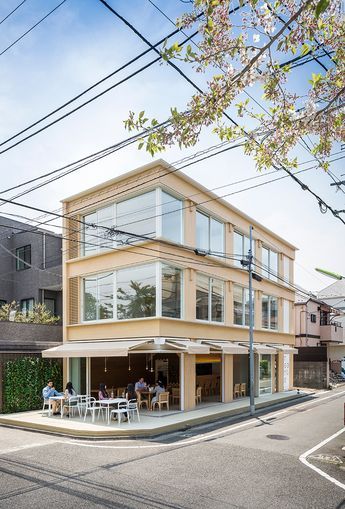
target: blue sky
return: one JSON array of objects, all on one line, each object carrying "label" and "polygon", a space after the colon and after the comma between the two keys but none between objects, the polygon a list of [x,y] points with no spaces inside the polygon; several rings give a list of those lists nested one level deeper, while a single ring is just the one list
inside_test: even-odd
[{"label": "blue sky", "polygon": [[[21,41],[0,57],[0,142],[61,104],[147,48],[143,42],[117,19],[97,0],[67,0],[59,9]],[[129,110],[139,111],[145,109],[149,115],[164,120],[168,117],[170,105],[184,108],[193,90],[176,72],[166,65],[155,65],[58,124],[0,156],[1,190],[63,165],[128,137],[123,125]],[[345,275],[344,238],[344,226],[329,214],[322,215],[315,200],[287,178],[275,183],[229,197],[230,202],[288,240],[299,248],[296,266],[296,282],[311,290],[318,290],[332,282],[313,271],[318,265]],[[22,198],[21,202],[51,210],[57,209],[62,198],[151,161],[151,157],[133,145]],[[238,148],[186,169],[186,173],[207,187],[212,188],[257,175],[253,161]],[[126,1],[108,0],[113,6],[153,43],[173,30],[173,26],[146,0]],[[27,0],[23,6],[0,26],[0,52],[9,44],[58,4],[58,0]],[[336,209],[345,209],[345,194],[336,193],[329,177],[320,170],[312,170],[301,175],[301,179]],[[174,146],[161,156],[172,162],[218,142],[210,130],[205,130],[198,145],[190,150],[181,150]],[[174,19],[187,8],[180,0],[153,0],[161,9]],[[109,85],[153,59],[150,54],[108,82]],[[18,4],[20,0],[8,0],[0,4],[0,20]],[[36,213],[3,204],[0,213],[13,212],[35,217]],[[298,87],[313,67],[305,65],[295,83]],[[341,160],[332,164],[332,171],[338,176],[345,172]],[[203,78],[195,75],[191,68],[183,66],[187,73],[200,85]],[[300,162],[312,159],[306,150],[299,149]],[[221,190],[220,195],[238,189],[244,185]],[[259,98],[259,90],[250,90]],[[259,181],[270,180],[265,176]]]}]

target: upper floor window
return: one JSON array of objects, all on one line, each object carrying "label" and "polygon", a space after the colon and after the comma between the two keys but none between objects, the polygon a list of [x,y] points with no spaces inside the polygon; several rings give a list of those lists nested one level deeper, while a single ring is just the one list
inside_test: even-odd
[{"label": "upper floor window", "polygon": [[[151,238],[162,236],[174,242],[182,242],[182,201],[159,188],[107,206],[84,216],[84,255],[94,254],[104,250],[108,250],[120,245],[129,244]],[[124,233],[112,233],[109,228],[119,230]]]},{"label": "upper floor window", "polygon": [[278,253],[266,247],[262,247],[262,274],[269,279],[273,281],[277,281],[278,271]]},{"label": "upper floor window", "polygon": [[283,258],[283,272],[284,284],[287,285],[290,283],[290,258],[284,255]]},{"label": "upper floor window", "polygon": [[[236,231],[234,233],[234,254],[238,259],[234,260],[234,265],[238,267],[242,267],[241,260],[238,258],[245,259],[248,255],[250,244],[249,237]],[[255,246],[253,240],[252,245],[252,255],[255,256]]]},{"label": "upper floor window", "polygon": [[84,278],[84,321],[109,319],[119,320],[160,316],[175,318],[181,318],[182,310],[182,270],[160,262],[126,268],[118,270],[114,273],[100,274]]},{"label": "upper floor window", "polygon": [[16,249],[16,270],[18,271],[30,268],[31,262],[31,245],[27,245]]},{"label": "upper floor window", "polygon": [[215,255],[215,256],[224,254],[224,224],[220,221],[199,211],[196,211],[196,246],[197,248]]},{"label": "upper floor window", "polygon": [[278,298],[273,296],[266,295],[262,295],[262,327],[267,329],[276,330],[278,329]]},{"label": "upper floor window", "polygon": [[22,299],[20,302],[20,309],[23,314],[27,315],[28,313],[33,311],[34,303],[34,299],[32,298],[28,298],[30,299]]},{"label": "upper floor window", "polygon": [[197,274],[196,283],[196,319],[217,322],[224,322],[224,282],[220,280],[206,276],[202,274]]},{"label": "upper floor window", "polygon": [[310,315],[310,319],[311,323],[316,323],[316,315],[315,313],[311,313]]},{"label": "upper floor window", "polygon": [[233,318],[234,324],[238,325],[249,326],[249,289],[237,285],[233,285],[233,302],[234,316]]}]

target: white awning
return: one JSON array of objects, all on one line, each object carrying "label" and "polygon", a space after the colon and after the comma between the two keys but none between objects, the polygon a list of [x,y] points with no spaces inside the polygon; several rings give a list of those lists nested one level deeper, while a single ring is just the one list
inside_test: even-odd
[{"label": "white awning", "polygon": [[235,342],[225,341],[202,340],[202,343],[209,345],[211,349],[220,350],[222,353],[227,354],[248,354],[248,350],[246,347],[239,344]]},{"label": "white awning", "polygon": [[[276,354],[277,352],[275,346],[269,346],[265,344],[258,343],[254,343],[254,352],[258,354]],[[241,343],[241,345],[246,347],[248,350],[249,352],[249,343]]]},{"label": "white awning", "polygon": [[194,342],[189,339],[171,338],[165,338],[159,337],[157,338],[141,338],[130,340],[121,340],[123,339],[103,341],[102,340],[88,341],[73,341],[67,342],[60,346],[48,349],[42,351],[42,357],[49,358],[97,357],[126,357],[130,353],[178,353],[201,354],[209,354],[210,350],[209,346]]},{"label": "white awning", "polygon": [[285,353],[298,354],[298,349],[293,347],[289,345],[284,345],[274,344],[276,345],[271,345],[275,348],[280,351],[282,351]]},{"label": "white awning", "polygon": [[65,343],[63,345],[42,351],[42,357],[53,358],[63,358],[86,357],[124,357],[128,356],[128,352],[134,348],[150,342],[150,339],[141,339],[137,340],[99,341],[88,342],[80,341],[73,341]]}]

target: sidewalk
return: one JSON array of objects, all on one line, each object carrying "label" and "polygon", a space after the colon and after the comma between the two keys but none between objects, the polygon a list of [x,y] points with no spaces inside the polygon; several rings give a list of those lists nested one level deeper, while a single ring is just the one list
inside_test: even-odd
[{"label": "sidewalk", "polygon": [[[151,412],[145,410],[140,412],[140,423],[136,420],[130,423],[126,422],[119,425],[113,421],[109,426],[101,420],[92,423],[90,416],[85,420],[77,418],[61,418],[57,416],[48,417],[47,412],[40,410],[11,414],[0,414],[0,424],[26,429],[55,433],[70,436],[87,438],[116,437],[135,437],[152,436],[173,431],[182,430],[191,426],[213,421],[223,418],[247,413],[249,409],[249,398],[242,398],[229,403],[206,403],[199,405],[195,410],[184,412],[176,410]],[[296,390],[259,397],[255,399],[256,408],[259,409],[291,400],[306,397],[306,393],[297,394]]]}]

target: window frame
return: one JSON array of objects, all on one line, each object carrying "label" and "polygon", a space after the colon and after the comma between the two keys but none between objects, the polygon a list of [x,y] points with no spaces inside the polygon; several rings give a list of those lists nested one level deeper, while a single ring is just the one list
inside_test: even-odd
[{"label": "window frame", "polygon": [[[80,300],[80,324],[96,324],[111,322],[122,322],[136,320],[143,320],[159,318],[167,318],[173,320],[180,320],[184,319],[184,267],[178,264],[174,264],[163,261],[155,261],[147,263],[141,263],[133,265],[120,267],[116,270],[103,271],[102,273],[90,274],[81,276],[81,284],[82,292]],[[147,317],[130,318],[118,319],[117,306],[118,302],[117,295],[117,290],[118,272],[124,269],[128,269],[136,267],[148,266],[149,265],[155,266],[156,304],[156,311],[155,315]],[[93,277],[95,278],[109,273],[113,274],[113,317],[104,319],[97,318],[92,320],[85,320],[85,279]],[[172,317],[167,317],[162,315],[162,284],[163,264],[180,270],[181,280],[180,297],[181,307],[180,318]],[[99,308],[98,299],[98,284],[97,286],[97,305],[96,312]]]},{"label": "window frame", "polygon": [[310,322],[312,323],[316,323],[317,321],[317,317],[316,313],[310,313]]},{"label": "window frame", "polygon": [[[236,255],[242,256],[242,259],[246,259],[249,253],[245,253],[245,239],[247,239],[249,244],[249,236],[244,233],[238,229],[234,229],[233,234],[233,245],[235,246],[235,235],[238,235],[242,237],[241,244],[242,244],[241,249],[242,253],[233,253]],[[244,268],[242,265],[240,260],[233,259],[233,263],[235,266],[240,268]],[[252,242],[252,256],[255,257],[255,239],[253,239]],[[235,247],[234,249],[235,252]]]},{"label": "window frame", "polygon": [[[216,278],[209,275],[201,272],[197,272],[195,280],[196,282],[195,291],[195,295],[197,290],[197,280],[198,274],[208,279],[208,318],[206,319],[197,318],[197,312],[196,314],[197,307],[197,303],[195,306],[195,319],[197,322],[217,324],[224,324],[225,322],[226,301],[225,282],[222,278]],[[212,320],[212,283],[214,280],[221,283],[222,287],[222,321],[216,321]]]},{"label": "window frame", "polygon": [[24,299],[22,299],[20,301],[20,312],[23,313],[23,303],[26,302],[32,302],[32,306],[30,310],[30,305],[29,308],[25,310],[25,316],[27,316],[30,311],[32,311],[35,304],[35,299],[32,297]]},{"label": "window frame", "polygon": [[[16,271],[20,271],[30,269],[31,267],[31,244],[26,244],[28,245],[21,246],[17,248],[16,249]],[[29,261],[25,261],[25,257],[26,249],[29,248]],[[20,250],[24,250],[24,257],[23,259],[20,255]],[[21,262],[23,265],[21,268],[19,265]]]},{"label": "window frame", "polygon": [[[232,295],[233,309],[233,313],[232,322],[234,326],[239,327],[244,327],[249,328],[250,320],[250,315],[249,300],[248,301],[248,326],[246,323],[246,291],[249,299],[249,293],[249,288],[246,287],[238,284],[233,284]],[[242,292],[242,322],[241,324],[235,323],[235,319],[234,298],[234,287],[240,288]],[[255,321],[255,298],[254,300],[255,295],[255,291],[253,290],[252,289],[253,297],[253,324]]]},{"label": "window frame", "polygon": [[[196,209],[195,230],[195,243],[196,249],[200,249],[202,251],[206,251],[209,256],[217,257],[221,257],[225,255],[225,221],[216,216],[197,207]],[[213,254],[211,247],[211,223],[212,219],[222,225],[222,252],[218,254]],[[200,214],[208,219],[208,245],[207,249],[198,246],[197,231],[197,214]]]},{"label": "window frame", "polygon": [[[263,244],[262,249],[262,253],[264,249],[269,252],[268,253],[268,261],[267,270],[263,265],[263,257],[261,253],[261,259],[262,267],[261,272],[263,276],[271,281],[272,281],[277,283],[281,281],[278,278],[280,277],[279,272],[279,252],[274,250],[267,246],[268,245]],[[276,270],[271,268],[271,253],[274,253],[277,257],[277,265]],[[277,274],[275,275],[269,273],[273,270]]]},{"label": "window frame", "polygon": [[[262,307],[263,298],[261,301],[261,318],[262,322],[261,324],[261,328],[265,330],[276,331],[280,330],[279,329],[279,301],[277,296],[270,295],[266,294],[262,294],[262,298],[265,297],[269,298],[268,299],[267,303],[268,301],[267,312],[268,316],[267,319],[268,325],[266,328],[263,324],[263,305]],[[276,300],[277,307],[276,305],[277,313],[277,326],[273,328],[272,326],[271,328],[271,304],[272,299]]]}]

